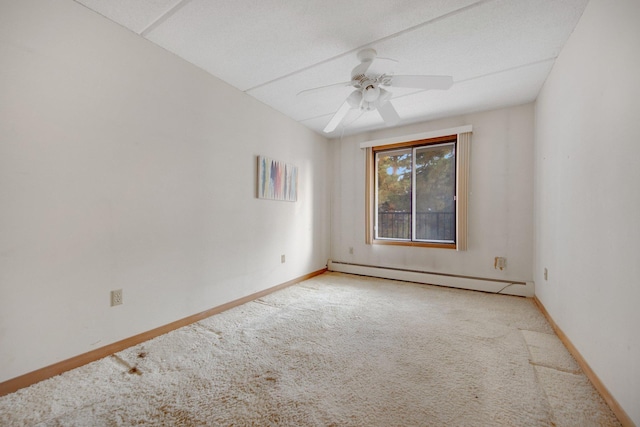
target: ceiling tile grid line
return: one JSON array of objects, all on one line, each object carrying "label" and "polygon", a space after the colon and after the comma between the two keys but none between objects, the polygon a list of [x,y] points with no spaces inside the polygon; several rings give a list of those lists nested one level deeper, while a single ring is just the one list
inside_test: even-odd
[{"label": "ceiling tile grid line", "polygon": [[96,0],[73,0],[80,4],[110,20],[140,35],[142,31],[178,3],[181,0],[138,0],[130,1],[116,0],[112,1]]},{"label": "ceiling tile grid line", "polygon": [[[475,80],[495,75],[512,71],[528,67],[534,66],[540,64],[554,62],[558,56],[554,56],[552,57],[546,58],[528,63],[507,68],[488,73],[459,80],[454,81],[454,84],[457,84]],[[406,96],[405,94],[400,96]]]},{"label": "ceiling tile grid line", "polygon": [[150,23],[147,27],[143,29],[140,33],[141,36],[146,38],[147,34],[148,34],[168,19],[174,14],[176,13],[183,7],[191,0],[179,0],[172,8],[168,10],[160,16],[154,21]]}]

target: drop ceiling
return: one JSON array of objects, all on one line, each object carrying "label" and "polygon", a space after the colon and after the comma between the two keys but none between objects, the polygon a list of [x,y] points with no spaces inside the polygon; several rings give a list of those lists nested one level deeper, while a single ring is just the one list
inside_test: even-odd
[{"label": "drop ceiling", "polygon": [[397,60],[394,74],[421,75],[451,75],[455,84],[447,91],[391,88],[391,101],[401,118],[399,125],[530,102],[535,99],[563,46],[579,20],[588,0],[231,0],[75,0],[80,3],[206,71],[317,132],[331,138],[383,128],[385,124],[377,111],[363,113],[354,108],[334,132],[325,135],[322,130],[353,88],[340,86],[297,96],[303,90],[351,80],[350,72],[358,63],[357,52],[366,47],[374,48],[379,56]]}]

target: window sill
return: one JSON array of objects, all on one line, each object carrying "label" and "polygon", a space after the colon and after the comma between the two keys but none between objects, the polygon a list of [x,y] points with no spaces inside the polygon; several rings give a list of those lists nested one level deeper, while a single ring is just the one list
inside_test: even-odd
[{"label": "window sill", "polygon": [[383,245],[400,246],[423,247],[429,248],[452,249],[457,249],[456,244],[454,243],[436,243],[420,242],[408,241],[390,240],[374,239],[373,242],[374,245]]}]

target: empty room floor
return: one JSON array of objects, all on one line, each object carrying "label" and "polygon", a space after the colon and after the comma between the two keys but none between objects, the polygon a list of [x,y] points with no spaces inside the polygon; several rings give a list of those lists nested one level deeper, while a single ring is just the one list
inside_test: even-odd
[{"label": "empty room floor", "polygon": [[0,398],[0,425],[64,426],[69,425],[190,425],[483,426],[617,426],[618,421],[530,299],[335,273],[326,273],[258,299]]}]

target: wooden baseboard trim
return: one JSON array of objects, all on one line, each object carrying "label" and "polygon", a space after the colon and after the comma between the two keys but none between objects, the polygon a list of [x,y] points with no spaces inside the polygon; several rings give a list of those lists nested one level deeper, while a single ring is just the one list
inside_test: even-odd
[{"label": "wooden baseboard trim", "polygon": [[617,401],[611,394],[569,339],[553,320],[544,306],[535,295],[533,299],[535,303],[550,324],[557,335],[577,362],[587,377],[614,413],[620,422],[625,427],[635,427],[634,423]]},{"label": "wooden baseboard trim", "polygon": [[187,317],[108,345],[57,363],[0,383],[0,397],[36,383],[103,358],[156,337],[204,319],[293,285],[326,272],[328,268],[324,268],[272,287],[210,309]]}]

